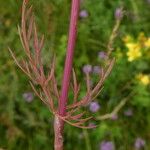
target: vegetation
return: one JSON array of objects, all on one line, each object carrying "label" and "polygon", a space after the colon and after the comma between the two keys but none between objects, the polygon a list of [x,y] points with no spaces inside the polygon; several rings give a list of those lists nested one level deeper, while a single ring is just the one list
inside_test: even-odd
[{"label": "vegetation", "polygon": [[[97,72],[101,70],[95,66],[103,65],[106,47],[113,27],[115,23],[115,18],[114,14],[118,8],[123,6],[125,11],[125,15],[121,25],[113,54],[116,58],[116,62],[113,70],[106,82],[103,90],[98,98],[93,103],[86,106],[90,113],[94,113],[95,118],[104,114],[112,112],[115,106],[125,99],[127,100],[125,106],[120,110],[118,114],[109,119],[103,121],[97,122],[98,128],[88,130],[75,128],[69,125],[65,125],[65,149],[68,150],[72,149],[79,150],[84,148],[88,150],[106,149],[127,150],[142,149],[150,150],[150,137],[149,133],[150,127],[150,66],[150,22],[149,9],[150,5],[149,1],[137,1],[127,0],[123,2],[120,0],[113,1],[97,0],[93,1],[87,0],[82,0],[79,24],[77,44],[75,52],[75,57],[74,64],[79,82],[84,85],[84,75],[83,68],[87,65],[92,65],[94,77],[93,84],[97,79]],[[8,50],[8,46],[12,48],[19,60],[25,56],[20,43],[17,26],[20,21],[21,13],[21,6],[22,2],[18,0],[16,1],[8,0],[6,1],[0,0],[0,52],[1,50],[0,59],[0,143],[0,148],[6,150],[32,150],[36,150],[45,149],[43,150],[53,149],[53,138],[54,134],[52,129],[53,123],[53,118],[49,111],[38,99],[33,93],[32,89],[27,79],[18,68],[15,64]],[[61,81],[65,55],[69,23],[70,9],[70,0],[38,0],[38,2],[31,0],[30,3],[34,5],[34,10],[39,32],[45,34],[45,46],[42,52],[43,59],[45,67],[48,68],[50,63],[51,54],[56,53],[57,59],[57,66],[56,71],[58,83],[61,85]],[[83,86],[81,97],[86,92]]]}]

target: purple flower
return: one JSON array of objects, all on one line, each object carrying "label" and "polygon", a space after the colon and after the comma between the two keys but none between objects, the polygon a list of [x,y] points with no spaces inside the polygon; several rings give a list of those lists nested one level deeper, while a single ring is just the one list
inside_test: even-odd
[{"label": "purple flower", "polygon": [[91,122],[90,122],[88,126],[92,128],[95,128],[96,127],[95,123]]},{"label": "purple flower", "polygon": [[136,149],[140,149],[144,147],[145,145],[145,140],[141,139],[143,138],[138,137],[135,141],[135,144],[134,145]]},{"label": "purple flower", "polygon": [[92,66],[90,65],[87,65],[83,66],[83,71],[85,74],[93,72],[92,71]]},{"label": "purple flower", "polygon": [[102,69],[98,66],[94,66],[93,69],[93,73],[96,74],[100,74],[101,70]]},{"label": "purple flower", "polygon": [[116,114],[112,116],[111,119],[111,120],[115,120],[114,121],[118,119],[118,115]]},{"label": "purple flower", "polygon": [[128,109],[124,111],[124,115],[130,117],[133,115],[133,112],[131,108],[128,108]]},{"label": "purple flower", "polygon": [[98,53],[98,57],[101,59],[106,59],[107,57],[107,56],[106,52],[102,51]]},{"label": "purple flower", "polygon": [[27,92],[23,94],[23,99],[24,97],[25,101],[30,103],[31,102],[32,102],[34,97],[32,92]]},{"label": "purple flower", "polygon": [[123,15],[122,9],[121,8],[117,8],[115,12],[115,18],[118,20],[122,19]]},{"label": "purple flower", "polygon": [[85,10],[81,10],[79,14],[80,18],[87,18],[88,16],[88,12]]},{"label": "purple flower", "polygon": [[115,150],[115,147],[113,142],[111,141],[103,141],[100,145],[100,150]]},{"label": "purple flower", "polygon": [[96,112],[100,109],[100,104],[99,106],[98,102],[91,102],[89,106],[90,111],[95,113]]}]

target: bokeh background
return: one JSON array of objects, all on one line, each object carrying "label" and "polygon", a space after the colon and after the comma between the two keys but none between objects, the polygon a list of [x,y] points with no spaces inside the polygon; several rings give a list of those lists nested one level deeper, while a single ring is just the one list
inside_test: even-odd
[{"label": "bokeh background", "polygon": [[[125,98],[129,99],[126,104],[117,115],[108,120],[98,122],[98,128],[89,130],[78,129],[69,125],[65,126],[65,150],[72,150],[134,150],[141,149],[150,150],[150,10],[150,0],[127,0],[123,1],[119,0],[82,0],[78,30],[78,38],[75,53],[74,66],[82,86],[84,86],[84,76],[83,67],[90,64],[93,68],[92,77],[93,75],[93,83],[97,79],[100,68],[105,59],[106,46],[115,22],[115,11],[119,8],[124,6],[125,14],[119,30],[118,37],[114,44],[115,49],[113,54],[116,58],[116,63],[111,74],[105,83],[104,89],[99,97],[92,103],[87,106],[87,111],[95,116],[99,116],[103,114],[111,112],[116,105]],[[21,4],[22,0],[0,0],[0,150],[53,150],[53,119],[49,111],[34,94],[28,82],[28,78],[18,69],[8,51],[8,45],[16,54],[19,60],[24,54],[19,39],[16,25],[20,24],[21,8]],[[52,54],[55,53],[57,57],[57,80],[61,83],[66,47],[68,28],[69,24],[70,0],[32,0],[29,2],[33,5],[39,32],[45,34],[46,38],[45,45],[43,52],[44,65],[48,68]],[[80,95],[85,95],[84,87]]]}]

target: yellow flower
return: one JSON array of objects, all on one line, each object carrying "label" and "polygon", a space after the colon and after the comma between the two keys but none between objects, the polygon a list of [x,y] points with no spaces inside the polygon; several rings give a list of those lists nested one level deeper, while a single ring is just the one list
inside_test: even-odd
[{"label": "yellow flower", "polygon": [[139,44],[135,43],[128,43],[129,44],[126,44],[127,49],[128,47],[127,57],[128,55],[128,61],[130,61],[130,62],[142,56],[142,54],[140,50],[141,48]]},{"label": "yellow flower", "polygon": [[145,43],[145,46],[148,48],[150,48],[150,38],[148,38]]},{"label": "yellow flower", "polygon": [[137,78],[142,84],[147,85],[150,83],[150,79],[148,75],[140,74],[137,76]]}]

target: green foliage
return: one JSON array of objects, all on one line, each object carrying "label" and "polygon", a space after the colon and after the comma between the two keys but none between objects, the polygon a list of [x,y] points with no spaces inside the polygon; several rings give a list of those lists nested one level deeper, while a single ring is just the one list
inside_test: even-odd
[{"label": "green foliage", "polygon": [[134,90],[135,92],[136,93],[137,93],[132,102],[134,106],[135,105],[142,107],[146,107],[149,108],[150,106],[150,93],[148,89],[147,91],[147,87],[144,86],[140,84],[140,85],[135,86]]}]

